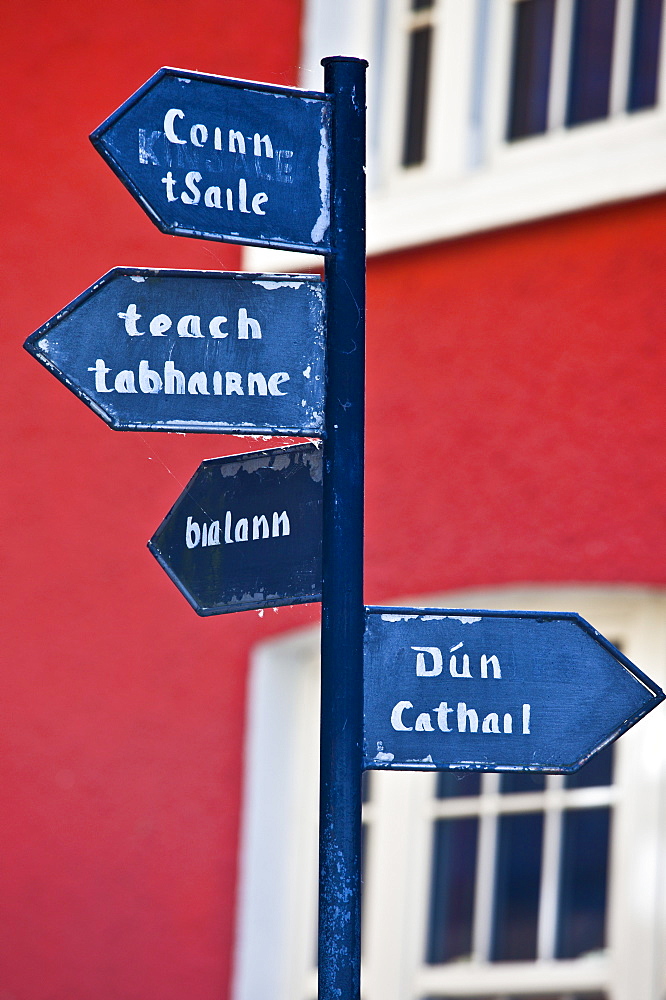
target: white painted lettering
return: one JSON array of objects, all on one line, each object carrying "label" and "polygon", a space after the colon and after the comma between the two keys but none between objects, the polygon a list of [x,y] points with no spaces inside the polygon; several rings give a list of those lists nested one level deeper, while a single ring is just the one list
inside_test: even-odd
[{"label": "white painted lettering", "polygon": [[220,339],[228,337],[228,331],[221,330],[221,325],[227,322],[227,317],[223,316],[216,316],[209,322],[209,332],[213,338]]},{"label": "white painted lettering", "polygon": [[208,207],[222,209],[221,190],[220,186],[208,186],[204,195],[204,204]]},{"label": "white painted lettering", "polygon": [[443,732],[450,732],[452,731],[448,724],[448,715],[453,712],[453,708],[449,707],[447,702],[440,702],[435,711],[437,715],[437,722],[439,730]]},{"label": "white painted lettering", "polygon": [[501,670],[499,660],[495,654],[488,657],[484,654],[482,654],[480,662],[480,670],[482,678],[488,678],[488,666],[492,664],[493,676],[494,679],[501,679]]},{"label": "white painted lettering", "polygon": [[[438,676],[442,671],[442,667],[443,663],[441,650],[437,647],[416,647],[412,646],[411,649],[417,652],[416,663],[416,676]],[[432,666],[427,666],[425,655],[427,652],[432,658]]]},{"label": "white painted lettering", "polygon": [[233,393],[240,395],[245,394],[242,386],[242,377],[240,373],[234,372],[226,372],[226,394],[229,395]]},{"label": "white painted lettering", "polygon": [[462,641],[455,646],[450,648],[450,652],[454,655],[450,656],[449,667],[451,677],[466,678],[470,678],[471,676],[469,665],[469,656],[466,652],[462,657],[462,667],[459,672],[457,668],[457,658],[454,652],[463,646]]},{"label": "white painted lettering", "polygon": [[115,391],[121,393],[136,393],[134,373],[130,370],[121,370],[116,376],[114,383]]},{"label": "white painted lettering", "polygon": [[178,137],[175,132],[174,128],[175,118],[183,119],[185,116],[182,110],[173,108],[168,110],[164,119],[164,130],[167,140],[173,143],[182,145],[186,144],[186,140]]},{"label": "white painted lettering", "polygon": [[162,183],[166,184],[166,196],[168,202],[172,202],[177,201],[177,197],[174,193],[175,180],[171,171],[167,171],[166,177],[162,178]]},{"label": "white painted lettering", "polygon": [[201,535],[201,532],[199,524],[193,520],[191,516],[188,516],[186,526],[186,546],[191,549],[196,547],[199,543]]},{"label": "white painted lettering", "polygon": [[164,371],[164,390],[165,394],[185,394],[185,378],[184,373],[175,368],[173,361],[169,360],[165,362]]},{"label": "white painted lettering", "polygon": [[237,542],[248,542],[248,529],[249,527],[247,518],[242,518],[235,524],[234,539]]},{"label": "white painted lettering", "polygon": [[202,124],[194,124],[190,130],[190,140],[193,145],[202,148],[208,138],[208,130],[206,126]]},{"label": "white painted lettering", "polygon": [[[280,533],[284,536],[290,535],[290,522],[286,511],[284,511],[280,514],[274,511],[272,521],[272,537],[278,537]],[[280,527],[283,530],[280,532]]]},{"label": "white painted lettering", "polygon": [[255,133],[253,138],[254,148],[254,156],[258,157],[262,156],[262,144],[263,144],[266,157],[273,158],[273,149],[270,138],[267,134],[260,137],[259,133]]},{"label": "white painted lettering", "polygon": [[226,544],[230,544],[233,543],[233,539],[231,536],[232,519],[232,515],[230,511],[227,511],[225,515],[225,520],[224,539]]},{"label": "white painted lettering", "polygon": [[259,192],[252,197],[251,207],[253,212],[258,215],[265,215],[266,213],[260,206],[264,204],[268,201],[268,195],[264,192]]},{"label": "white painted lettering", "polygon": [[149,368],[147,360],[141,360],[139,364],[139,387],[142,392],[147,393],[156,393],[160,392],[163,386],[162,378],[157,372]]},{"label": "white painted lettering", "polygon": [[251,214],[249,209],[247,207],[247,183],[242,177],[239,181],[239,192],[238,196],[239,200],[239,209],[242,214]]},{"label": "white painted lettering", "polygon": [[499,734],[500,731],[499,726],[499,719],[497,713],[492,712],[485,716],[482,722],[482,732],[487,733],[495,733]]},{"label": "white painted lettering", "polygon": [[470,732],[475,733],[478,731],[478,714],[474,708],[467,709],[467,705],[463,702],[459,702],[457,706],[457,719],[458,731],[462,733],[467,731],[467,723],[469,722]]},{"label": "white painted lettering", "polygon": [[279,390],[278,386],[289,379],[289,375],[285,372],[279,372],[270,376],[268,380],[268,388],[271,395],[277,395],[282,396],[288,394]]},{"label": "white painted lettering", "polygon": [[523,734],[530,734],[530,722],[531,708],[530,704],[523,704],[522,709],[522,730]]},{"label": "white painted lettering", "polygon": [[430,732],[434,731],[429,712],[422,712],[417,717],[415,725],[415,730],[420,731],[426,731]]},{"label": "white painted lettering", "polygon": [[201,330],[201,321],[199,315],[185,315],[178,320],[177,327],[177,332],[180,337],[194,337],[199,338],[203,337]]},{"label": "white painted lettering", "polygon": [[394,730],[399,731],[412,731],[413,727],[407,726],[404,724],[402,716],[404,711],[413,708],[412,702],[408,701],[399,701],[394,707],[391,714],[391,724]]},{"label": "white painted lettering", "polygon": [[126,333],[130,336],[142,336],[144,331],[138,331],[137,323],[141,316],[137,311],[136,304],[130,303],[125,312],[120,312],[117,314],[119,318],[124,320]]},{"label": "white painted lettering", "polygon": [[253,516],[252,540],[260,538],[259,534],[260,528],[262,533],[261,537],[265,539],[269,537],[269,526],[267,518],[263,515]]},{"label": "white painted lettering", "polygon": [[265,377],[261,372],[248,372],[248,395],[255,395],[255,387],[257,388],[258,394],[264,396],[268,394],[268,389]]},{"label": "white painted lettering", "polygon": [[184,183],[190,193],[183,191],[180,196],[183,203],[190,205],[197,205],[201,198],[201,193],[197,185],[202,179],[202,175],[197,171],[190,171],[186,174]]},{"label": "white painted lettering", "polygon": [[195,372],[189,377],[187,388],[188,393],[193,394],[199,394],[208,395],[209,393],[207,385],[207,377],[205,372]]},{"label": "white painted lettering", "polygon": [[172,321],[168,315],[164,314],[157,314],[151,321],[149,326],[150,332],[152,336],[164,336],[168,330],[172,327]]},{"label": "white painted lettering", "polygon": [[94,367],[89,367],[87,370],[95,373],[95,390],[98,392],[113,392],[114,390],[106,386],[105,377],[111,370],[110,368],[106,367],[103,359],[97,359]]},{"label": "white painted lettering", "polygon": [[241,154],[245,154],[245,139],[242,132],[231,129],[229,131],[229,152],[240,152]]},{"label": "white painted lettering", "polygon": [[248,316],[246,308],[240,308],[238,314],[238,339],[249,339],[250,334],[253,339],[261,339],[262,335],[261,328],[259,321]]}]

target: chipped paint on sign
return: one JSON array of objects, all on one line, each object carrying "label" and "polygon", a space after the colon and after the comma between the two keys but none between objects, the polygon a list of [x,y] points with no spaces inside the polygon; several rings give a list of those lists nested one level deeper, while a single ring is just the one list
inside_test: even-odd
[{"label": "chipped paint on sign", "polygon": [[224,457],[203,462],[148,544],[149,549],[200,616],[319,601],[321,593],[322,495],[322,452],[315,442]]},{"label": "chipped paint on sign", "polygon": [[162,68],[90,135],[92,143],[160,230],[172,234],[325,254],[330,251],[330,209],[329,142],[331,107],[328,95],[167,68]]},{"label": "chipped paint on sign", "polygon": [[549,613],[431,610],[367,608],[364,653],[364,754],[365,768],[515,770],[570,772],[582,765],[592,754],[624,732],[665,697],[658,687],[582,618],[575,614]]},{"label": "chipped paint on sign", "polygon": [[126,268],[115,268],[27,339],[25,348],[115,429],[201,432],[290,434],[315,437],[323,434],[324,414],[325,287],[318,276],[257,276],[249,274]]}]

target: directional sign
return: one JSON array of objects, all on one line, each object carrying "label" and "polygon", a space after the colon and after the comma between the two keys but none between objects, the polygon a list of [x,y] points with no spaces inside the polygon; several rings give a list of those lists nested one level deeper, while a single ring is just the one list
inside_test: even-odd
[{"label": "directional sign", "polygon": [[364,653],[364,764],[365,768],[505,770],[567,772],[578,769],[591,755],[635,723],[665,697],[658,687],[577,614],[378,608],[367,608]]},{"label": "directional sign", "polygon": [[330,250],[328,153],[330,129],[330,98],[321,93],[300,91],[163,67],[91,134],[90,140],[162,232],[186,236],[323,253]]},{"label": "directional sign", "polygon": [[283,434],[321,436],[324,418],[324,286],[318,277],[114,268],[28,338],[24,347],[115,429]]},{"label": "directional sign", "polygon": [[318,601],[321,597],[322,488],[322,453],[313,443],[205,460],[148,544],[152,553],[200,616]]}]

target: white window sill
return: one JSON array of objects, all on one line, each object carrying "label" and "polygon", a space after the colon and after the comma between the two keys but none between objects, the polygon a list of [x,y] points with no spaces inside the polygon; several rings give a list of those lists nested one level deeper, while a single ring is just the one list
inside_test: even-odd
[{"label": "white window sill", "polygon": [[[666,115],[662,112],[648,111],[557,132],[497,147],[489,164],[457,178],[444,178],[425,167],[400,172],[368,196],[368,254],[379,254],[615,202],[646,196],[666,190]],[[311,270],[321,265],[321,257],[255,248],[245,248],[243,267],[253,271]]]}]

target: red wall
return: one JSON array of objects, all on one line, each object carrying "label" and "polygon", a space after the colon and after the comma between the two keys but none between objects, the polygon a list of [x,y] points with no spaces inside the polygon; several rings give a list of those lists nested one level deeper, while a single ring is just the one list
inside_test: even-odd
[{"label": "red wall", "polygon": [[374,601],[382,594],[423,593],[447,587],[535,580],[663,583],[666,578],[666,499],[664,374],[666,359],[663,294],[666,259],[666,197],[657,197],[389,256],[371,263],[369,271],[367,599]]},{"label": "red wall", "polygon": [[[0,674],[0,1000],[217,1000],[228,995],[234,915],[246,664],[253,643],[318,617],[314,607],[198,619],[144,547],[201,458],[263,445],[231,438],[113,432],[20,349],[25,337],[113,265],[237,268],[236,248],[160,235],[92,149],[86,135],[162,64],[282,83],[296,82],[299,6],[296,0],[197,0],[187,7],[169,0],[137,0],[129,7],[27,0],[4,14],[5,145],[2,331],[4,416],[3,668]],[[662,285],[666,199],[658,198],[376,259],[369,268],[367,598],[373,602],[460,586],[517,581],[665,581]]]}]

